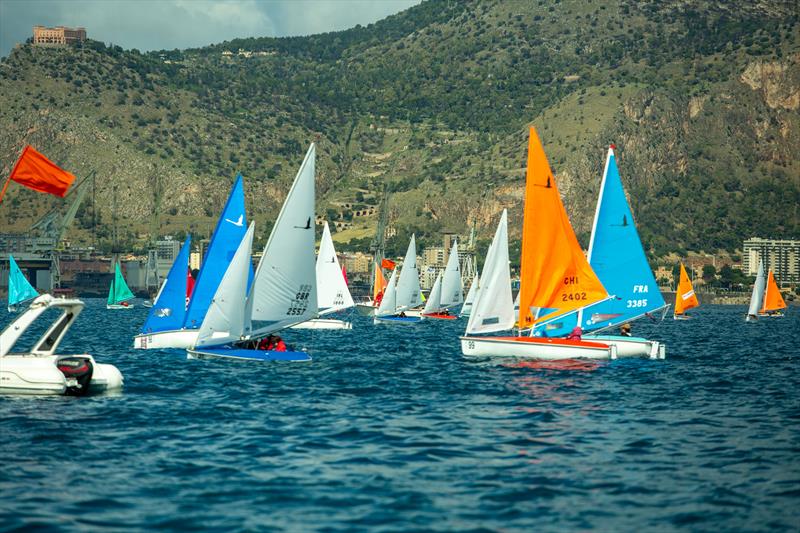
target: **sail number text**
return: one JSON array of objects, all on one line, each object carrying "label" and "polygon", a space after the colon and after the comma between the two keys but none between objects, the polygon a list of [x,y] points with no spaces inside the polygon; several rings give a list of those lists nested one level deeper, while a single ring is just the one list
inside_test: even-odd
[{"label": "sail number text", "polygon": [[311,285],[304,284],[300,286],[296,294],[295,299],[292,300],[286,314],[290,316],[301,315],[307,311],[308,307],[308,301],[311,290]]},{"label": "sail number text", "polygon": [[566,293],[562,294],[562,302],[573,301],[578,301],[587,300],[586,292],[580,292],[578,293]]},{"label": "sail number text", "polygon": [[627,308],[631,308],[646,307],[647,305],[647,299],[636,299],[632,300],[627,300],[626,306]]}]

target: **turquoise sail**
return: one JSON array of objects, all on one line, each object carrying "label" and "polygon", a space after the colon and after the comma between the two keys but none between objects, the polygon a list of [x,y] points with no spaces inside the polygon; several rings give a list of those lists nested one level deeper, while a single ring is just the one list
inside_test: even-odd
[{"label": "turquoise sail", "polygon": [[578,323],[585,332],[608,328],[628,322],[667,307],[646,257],[621,181],[612,146],[609,151],[595,216],[588,256],[591,266],[612,298],[592,305],[572,314],[538,326],[534,334],[549,336],[560,336],[568,334]]},{"label": "turquoise sail", "polygon": [[177,330],[182,327],[186,316],[187,306],[187,275],[191,245],[191,236],[187,235],[180,251],[172,265],[165,281],[153,305],[141,330],[142,334],[166,331]]},{"label": "turquoise sail", "polygon": [[128,299],[134,298],[134,296],[127,284],[121,271],[119,262],[115,262],[115,268],[114,277],[110,286],[107,301],[107,306],[116,305]]},{"label": "turquoise sail", "polygon": [[216,291],[248,228],[245,211],[245,203],[242,176],[238,174],[224,209],[213,233],[190,300],[183,326],[188,329],[198,329],[201,325]]},{"label": "turquoise sail", "polygon": [[15,306],[26,301],[37,297],[38,293],[35,288],[31,285],[18,266],[13,256],[9,256],[8,302],[8,309],[11,313]]}]

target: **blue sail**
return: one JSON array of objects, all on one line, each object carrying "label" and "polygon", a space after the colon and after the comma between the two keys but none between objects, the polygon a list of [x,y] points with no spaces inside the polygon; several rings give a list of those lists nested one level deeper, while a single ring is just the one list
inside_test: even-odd
[{"label": "blue sail", "polygon": [[188,329],[198,329],[201,325],[215,293],[238,247],[248,228],[245,211],[245,200],[241,173],[236,179],[224,209],[218,221],[206,252],[205,258],[199,272],[185,318],[184,327]]},{"label": "blue sail", "polygon": [[13,257],[9,255],[9,262],[8,299],[8,308],[11,313],[12,307],[18,304],[37,297],[38,293],[35,288],[31,285],[18,266]]},{"label": "blue sail", "polygon": [[621,181],[612,146],[609,152],[589,249],[590,264],[608,291],[614,298],[588,307],[581,312],[581,327],[586,331],[609,327],[627,322],[665,307],[665,303],[643,249]]},{"label": "blue sail", "polygon": [[141,334],[180,329],[183,325],[186,315],[187,276],[188,272],[189,256],[191,248],[191,236],[187,236],[181,249],[173,264],[163,285],[152,307],[142,328]]},{"label": "blue sail", "polygon": [[586,332],[611,327],[631,321],[665,307],[665,303],[648,262],[638,234],[620,177],[612,147],[609,151],[595,216],[588,256],[590,265],[612,298],[589,306],[579,311],[560,317],[537,327],[534,336],[566,336],[577,325],[580,316],[580,327]]}]

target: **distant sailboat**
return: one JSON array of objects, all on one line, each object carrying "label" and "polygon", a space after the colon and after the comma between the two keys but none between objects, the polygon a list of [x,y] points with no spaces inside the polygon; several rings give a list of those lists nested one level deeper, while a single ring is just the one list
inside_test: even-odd
[{"label": "distant sailboat", "polygon": [[315,146],[312,142],[279,214],[257,267],[249,293],[247,291],[247,273],[249,269],[253,227],[249,227],[220,283],[193,347],[187,350],[189,358],[215,358],[269,361],[275,360],[296,361],[310,361],[311,357],[305,351],[281,351],[258,348],[262,340],[268,335],[315,317],[318,313],[315,262],[314,212],[315,206]]},{"label": "distant sailboat", "polygon": [[463,293],[463,284],[458,256],[458,242],[453,242],[446,267],[443,275],[438,275],[427,300],[423,312],[424,318],[443,319],[454,319],[458,317],[454,314],[450,313],[450,309],[462,304],[464,300]]},{"label": "distant sailboat", "polygon": [[[538,323],[553,319],[610,297],[588,263],[571,227],[550,167],[536,131],[530,127],[522,241],[518,328],[530,329]],[[524,336],[482,337],[475,334],[509,330],[514,324],[514,308],[508,263],[507,216],[504,212],[487,259],[465,336],[461,338],[462,354],[469,356],[491,356],[545,359],[593,358],[607,359],[616,357],[616,347],[598,342],[571,339]]]},{"label": "distant sailboat", "polygon": [[[317,290],[319,317],[349,309],[355,305],[347,284],[344,269],[340,267],[328,223],[325,221],[316,263]],[[348,321],[329,318],[316,318],[292,326],[293,329],[352,329],[352,324]]]},{"label": "distant sailboat", "polygon": [[[187,348],[193,345],[196,340],[199,328],[209,307],[211,300],[247,229],[243,180],[241,175],[237,175],[224,208],[221,213],[206,251],[205,256],[196,280],[192,279],[189,273],[188,257],[189,251],[176,257],[169,274],[177,277],[179,272],[183,275],[185,283],[184,299],[189,298],[185,311],[180,314],[184,317],[180,323],[175,320],[152,321],[148,320],[134,339],[134,348],[141,349]],[[173,312],[177,309],[171,300],[168,305]],[[248,279],[252,278],[252,266],[248,271]]]},{"label": "distant sailboat", "polygon": [[38,292],[30,283],[20,269],[13,257],[9,255],[8,301],[8,309],[9,313],[18,311],[19,305],[38,296]]},{"label": "distant sailboat", "polygon": [[466,297],[462,306],[459,316],[464,317],[468,317],[471,313],[473,305],[479,284],[480,280],[479,277],[479,273],[476,268],[475,276],[474,276],[472,281]]},{"label": "distant sailboat", "polygon": [[[415,235],[412,234],[403,263],[400,269],[400,274],[396,275],[396,268],[393,272],[382,301],[375,315],[374,323],[415,323],[423,319],[419,316],[406,316],[406,311],[419,306],[423,303],[419,281],[419,276],[416,264],[416,250]],[[386,302],[390,290],[393,290],[394,305],[389,306],[390,302]],[[396,287],[393,287],[392,280],[397,277]]]},{"label": "distant sailboat", "polygon": [[758,315],[763,306],[765,293],[767,286],[763,263],[761,260],[759,264],[756,278],[754,284],[748,311],[746,321],[750,322],[758,320]]},{"label": "distant sailboat", "polygon": [[686,311],[699,306],[699,302],[695,293],[690,279],[682,262],[680,265],[680,275],[675,300],[673,319],[678,320],[684,320],[690,318]]},{"label": "distant sailboat", "polygon": [[135,297],[129,288],[122,274],[119,262],[116,260],[114,276],[109,289],[107,304],[107,309],[129,309],[135,306],[127,301]]},{"label": "distant sailboat", "polygon": [[770,269],[768,272],[767,281],[764,293],[763,303],[759,313],[759,317],[784,317],[783,312],[787,307],[774,277],[773,271]]}]

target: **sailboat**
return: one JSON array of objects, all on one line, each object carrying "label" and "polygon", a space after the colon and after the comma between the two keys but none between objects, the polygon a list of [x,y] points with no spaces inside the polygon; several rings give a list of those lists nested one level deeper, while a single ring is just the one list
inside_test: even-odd
[{"label": "sailboat", "polygon": [[783,312],[787,307],[774,277],[773,271],[769,268],[766,285],[764,292],[763,303],[758,314],[759,317],[769,317],[778,318],[784,316]]},{"label": "sailboat", "polygon": [[[316,263],[316,270],[317,290],[319,317],[349,309],[355,305],[347,284],[344,272],[339,263],[327,220],[323,227],[323,231]],[[352,329],[352,325],[349,321],[329,318],[314,318],[314,319],[292,326],[293,329]]]},{"label": "sailboat", "polygon": [[458,256],[458,243],[454,241],[450,251],[447,264],[443,276],[440,272],[425,303],[425,307],[422,314],[427,319],[454,319],[458,317],[448,310],[462,304],[464,300],[463,293],[463,284]]},{"label": "sailboat", "polygon": [[[162,302],[164,306],[174,317],[177,312],[183,317],[180,321],[170,320],[146,321],[139,334],[134,337],[134,348],[140,349],[189,348],[196,341],[199,328],[204,318],[219,284],[247,230],[244,192],[242,175],[237,175],[224,208],[218,220],[210,241],[196,281],[189,280],[187,275],[189,250],[178,254],[167,277],[173,277],[173,283],[179,283],[185,295],[191,295],[187,305],[184,298],[184,310],[179,312],[176,299]],[[195,285],[191,290],[185,283]],[[183,276],[183,283],[176,278]],[[252,269],[248,271],[248,279],[252,277],[250,273]],[[153,309],[159,308],[155,304]]]},{"label": "sailboat", "polygon": [[676,294],[675,301],[673,318],[676,320],[685,320],[691,318],[685,311],[699,306],[699,302],[695,293],[690,279],[683,264],[681,262],[679,281]]},{"label": "sailboat", "polygon": [[606,289],[616,297],[582,308],[558,320],[534,327],[534,335],[543,334],[547,336],[566,336],[577,325],[584,331],[583,339],[616,345],[619,357],[641,357],[664,358],[665,349],[659,342],[637,337],[601,333],[607,330],[665,310],[667,306],[660,292],[639,237],[620,177],[616,161],[615,148],[612,144],[608,151],[587,255],[590,265]]},{"label": "sailboat", "polygon": [[312,142],[279,214],[256,270],[249,292],[247,286],[253,231],[252,223],[241,241],[214,295],[195,342],[187,351],[188,358],[215,358],[269,361],[274,360],[297,361],[310,361],[311,357],[304,351],[277,351],[258,348],[261,340],[268,335],[315,317],[317,313],[317,286],[314,261],[315,251],[315,146]]},{"label": "sailboat", "polygon": [[[396,274],[397,268],[393,272],[382,300],[373,320],[375,324],[384,323],[415,323],[422,320],[422,316],[406,316],[406,311],[419,306],[423,303],[416,260],[416,250],[415,235],[412,234],[403,263],[400,269],[400,275]],[[392,284],[396,278],[396,287]],[[390,291],[392,291],[390,299]]]},{"label": "sailboat", "polygon": [[38,296],[38,293],[23,274],[13,257],[9,254],[8,300],[8,309],[9,313],[16,312],[19,305]]},{"label": "sailboat", "polygon": [[[83,301],[70,298],[56,298],[48,294],[43,294],[35,299],[26,311],[22,313],[0,333],[0,394],[64,395],[81,396],[91,393],[119,389],[123,386],[123,376],[114,365],[97,363],[93,356],[83,353],[74,355],[56,354],[58,346],[84,307]],[[49,310],[55,310],[60,312],[46,329],[36,328],[40,335],[32,347],[22,352],[13,351],[19,341],[34,323]],[[27,348],[32,344],[23,341]]]},{"label": "sailboat", "polygon": [[471,312],[480,281],[479,277],[479,273],[476,268],[475,275],[472,281],[466,297],[463,304],[459,314],[460,317],[468,317],[471,313]]},{"label": "sailboat", "polygon": [[[538,324],[553,320],[578,309],[609,298],[608,294],[586,259],[570,224],[551,170],[536,130],[530,127],[522,241],[518,328],[527,330]],[[616,359],[616,347],[595,341],[527,336],[481,337],[476,334],[510,330],[515,324],[510,274],[508,265],[507,214],[504,210],[488,254],[480,284],[465,335],[461,339],[462,353],[467,356],[503,356],[554,360],[577,358]]]},{"label": "sailboat", "polygon": [[764,268],[763,261],[760,260],[755,281],[754,284],[746,319],[747,322],[757,321],[760,311],[764,305],[765,294],[767,290],[767,283]]},{"label": "sailboat", "polygon": [[150,249],[148,252],[148,257],[146,265],[145,287],[148,293],[148,299],[143,302],[142,307],[151,308],[157,296],[155,296],[160,289],[161,282],[160,282],[157,263],[157,256],[158,252],[154,249]]},{"label": "sailboat", "polygon": [[135,297],[126,283],[121,271],[119,261],[115,261],[115,270],[109,290],[106,309],[130,309],[135,306],[127,301]]}]

